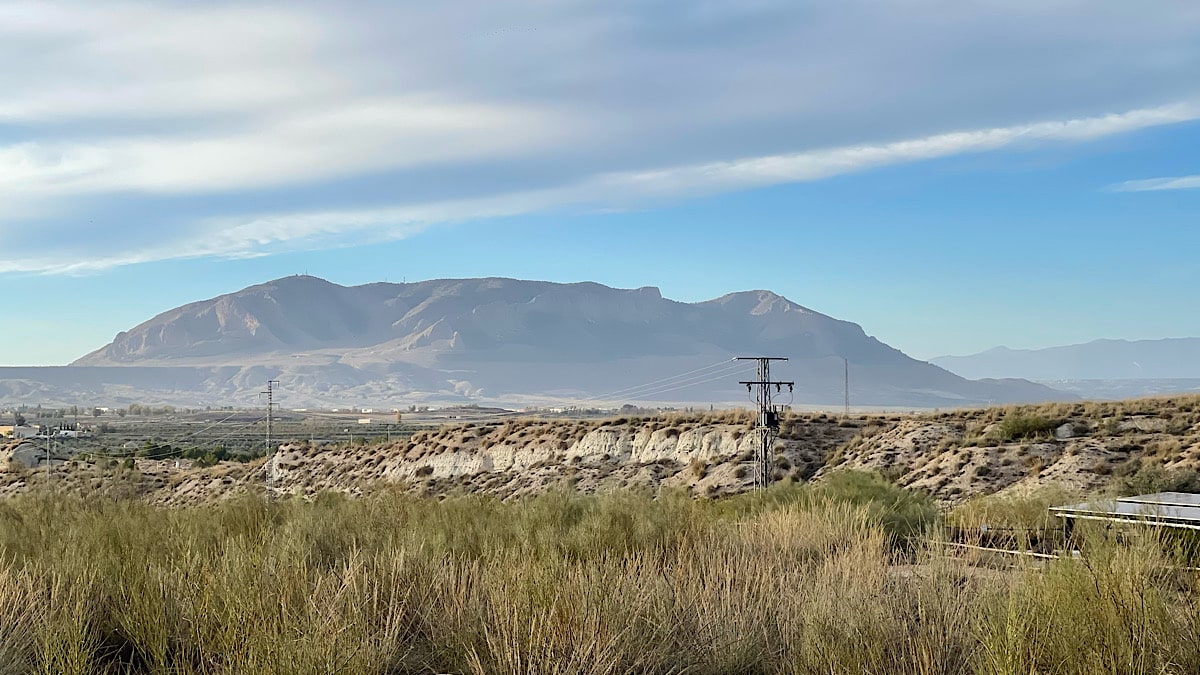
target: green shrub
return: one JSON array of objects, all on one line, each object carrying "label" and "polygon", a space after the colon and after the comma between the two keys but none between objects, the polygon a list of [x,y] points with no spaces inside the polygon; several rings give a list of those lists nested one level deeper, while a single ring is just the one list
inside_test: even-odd
[{"label": "green shrub", "polygon": [[1193,470],[1173,470],[1157,466],[1143,466],[1140,461],[1132,465],[1137,469],[1130,473],[1128,467],[1124,471],[1125,475],[1114,483],[1114,490],[1122,496],[1128,496],[1170,491],[1175,492],[1200,493],[1200,474]]},{"label": "green shrub", "polygon": [[816,497],[865,507],[871,515],[896,542],[909,545],[915,537],[922,534],[936,521],[938,513],[936,506],[928,495],[903,488],[875,473],[856,471],[834,471],[812,488]]},{"label": "green shrub", "polygon": [[994,432],[995,439],[1005,442],[1023,439],[1045,437],[1051,436],[1056,427],[1060,426],[1058,422],[1035,415],[1009,414],[999,422]]}]

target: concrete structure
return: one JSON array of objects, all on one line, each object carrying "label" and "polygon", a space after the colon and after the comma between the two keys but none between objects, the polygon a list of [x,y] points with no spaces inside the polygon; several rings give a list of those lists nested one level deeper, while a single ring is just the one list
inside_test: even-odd
[{"label": "concrete structure", "polygon": [[1050,508],[1051,512],[1069,524],[1077,520],[1093,520],[1114,523],[1132,523],[1164,527],[1191,529],[1200,529],[1200,494],[1163,492],[1152,494],[1096,501]]},{"label": "concrete structure", "polygon": [[[7,457],[0,456],[6,465],[15,464],[28,469],[34,469],[45,466],[47,458],[47,448],[45,444],[21,443],[6,453]],[[67,462],[70,457],[55,449],[50,456],[51,465],[57,466]]]},{"label": "concrete structure", "polygon": [[18,439],[29,438],[33,438],[39,435],[40,431],[39,427],[29,426],[16,426],[12,428],[12,437]]}]

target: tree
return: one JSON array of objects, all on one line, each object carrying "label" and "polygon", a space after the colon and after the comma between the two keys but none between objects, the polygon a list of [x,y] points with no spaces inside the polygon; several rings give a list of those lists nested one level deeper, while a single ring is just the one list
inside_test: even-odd
[{"label": "tree", "polygon": [[14,412],[15,417],[14,421],[16,426],[26,426],[27,421],[24,415],[19,412]]}]

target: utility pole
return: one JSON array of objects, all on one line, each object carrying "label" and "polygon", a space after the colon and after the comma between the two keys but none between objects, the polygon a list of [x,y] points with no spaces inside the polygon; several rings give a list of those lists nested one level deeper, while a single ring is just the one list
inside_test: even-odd
[{"label": "utility pole", "polygon": [[757,456],[758,471],[755,477],[755,488],[765,489],[771,481],[771,454],[780,426],[779,414],[783,406],[773,404],[773,394],[781,392],[783,386],[788,386],[789,393],[794,391],[794,381],[772,381],[770,374],[770,365],[772,361],[788,361],[786,357],[737,357],[741,361],[757,361],[757,379],[738,383],[746,385],[748,393],[756,393],[756,400],[759,410],[755,431],[759,441]]},{"label": "utility pole", "polygon": [[260,392],[266,394],[267,398],[267,423],[265,456],[266,460],[263,465],[264,475],[264,481],[268,497],[273,499],[272,472],[272,466],[271,461],[273,453],[272,441],[273,421],[273,408],[274,404],[273,400],[274,388],[279,382],[273,379],[267,381],[267,388],[265,392]]},{"label": "utility pole", "polygon": [[273,396],[274,386],[280,383],[276,380],[267,380],[267,390],[264,392],[267,397],[267,420],[266,443],[266,456],[269,458],[272,453],[272,437],[273,415]]},{"label": "utility pole", "polygon": [[844,410],[843,419],[848,419],[849,415],[850,400],[849,387],[849,379],[848,358],[844,358],[845,374],[845,387]]}]

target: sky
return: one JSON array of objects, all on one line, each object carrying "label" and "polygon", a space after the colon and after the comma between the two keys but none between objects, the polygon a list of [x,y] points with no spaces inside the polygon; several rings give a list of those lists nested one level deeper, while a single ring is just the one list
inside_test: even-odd
[{"label": "sky", "polygon": [[768,0],[343,2],[0,2],[0,290],[6,299],[0,334],[0,365],[64,365],[163,310],[290,274],[310,273],[341,284],[489,276],[658,287],[666,297],[695,302],[738,290],[769,289],[814,310],[858,323],[869,333],[919,359],[1003,346],[1033,348],[1108,338],[1143,339],[1200,335],[1200,3],[1171,0],[849,0],[806,2]]}]

